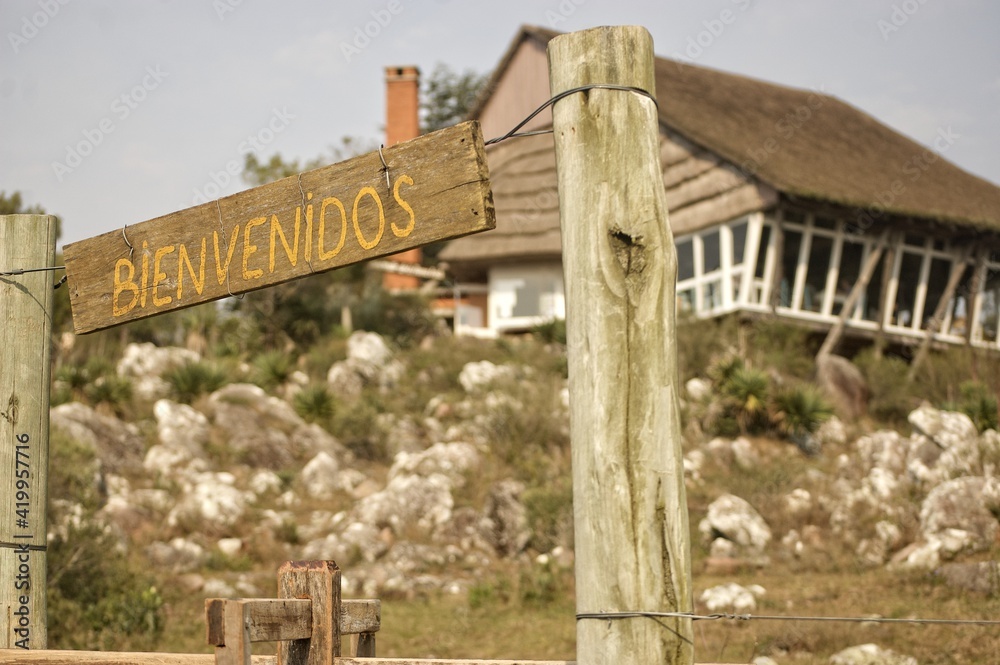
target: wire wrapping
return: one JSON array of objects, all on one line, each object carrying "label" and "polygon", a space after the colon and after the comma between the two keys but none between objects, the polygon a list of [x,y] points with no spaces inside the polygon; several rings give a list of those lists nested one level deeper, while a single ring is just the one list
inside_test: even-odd
[{"label": "wire wrapping", "polygon": [[647,91],[637,87],[611,84],[590,84],[572,88],[557,94],[545,102],[512,129],[506,134],[486,141],[485,145],[492,145],[511,138],[517,138],[552,133],[552,130],[540,130],[521,133],[517,133],[520,129],[545,109],[566,97],[576,93],[594,89],[605,89],[625,91],[636,93],[646,97],[653,101],[654,105],[658,108],[658,103],[654,96]]},{"label": "wire wrapping", "polygon": [[844,622],[867,623],[969,625],[989,626],[1000,625],[1000,620],[947,619],[929,618],[840,617],[836,616],[759,615],[753,614],[717,613],[701,615],[691,612],[635,612],[601,612],[577,613],[576,620],[592,619],[609,621],[634,618],[647,618],[651,619],[668,618],[685,618],[693,620],[724,620],[747,621],[756,620],[779,621]]}]

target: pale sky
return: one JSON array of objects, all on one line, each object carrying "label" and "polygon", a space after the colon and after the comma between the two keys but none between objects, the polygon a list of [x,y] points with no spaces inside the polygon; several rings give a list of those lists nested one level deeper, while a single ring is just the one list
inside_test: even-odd
[{"label": "pale sky", "polygon": [[486,73],[494,67],[523,23],[570,31],[607,24],[640,24],[651,32],[657,54],[796,87],[823,90],[859,108],[924,145],[931,145],[939,130],[959,136],[944,157],[994,184],[1000,181],[1000,3],[989,0],[846,0],[823,2],[780,0],[565,0],[478,2],[451,0],[302,1],[252,0],[0,0],[0,147],[0,191],[20,190],[29,204],[37,203],[63,218],[64,244],[192,206],[198,193],[214,198],[247,188],[243,181],[224,172],[248,150],[310,160],[347,135],[378,142],[384,120],[384,66],[416,64],[428,75],[437,63]]}]

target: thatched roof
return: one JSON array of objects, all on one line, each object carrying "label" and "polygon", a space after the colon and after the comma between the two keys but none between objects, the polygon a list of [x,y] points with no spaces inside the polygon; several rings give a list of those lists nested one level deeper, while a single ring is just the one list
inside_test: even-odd
[{"label": "thatched roof", "polygon": [[[659,120],[664,130],[721,157],[752,180],[774,188],[783,195],[843,207],[853,222],[867,210],[884,211],[887,215],[922,219],[975,231],[1000,232],[1000,187],[956,167],[937,153],[900,134],[843,101],[819,91],[801,90],[659,57],[655,64]],[[498,219],[497,230],[453,242],[441,257],[456,262],[559,255],[558,204],[543,192],[555,189],[555,165],[551,137],[510,140],[491,149],[490,162]],[[560,33],[540,28],[524,27],[506,52],[484,90],[493,91],[521,44],[528,39],[543,44]],[[470,116],[476,119],[490,100],[488,94],[478,100]],[[518,216],[519,224],[504,223],[510,215]],[[947,150],[944,137],[937,148]],[[941,134],[946,137],[950,128],[942,127]]]}]

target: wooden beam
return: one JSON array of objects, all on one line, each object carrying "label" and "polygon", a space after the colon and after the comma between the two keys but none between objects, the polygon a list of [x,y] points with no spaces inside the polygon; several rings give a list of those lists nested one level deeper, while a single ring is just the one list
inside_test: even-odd
[{"label": "wooden beam", "polygon": [[928,356],[933,338],[938,331],[947,314],[947,309],[960,281],[968,266],[968,259],[972,250],[971,244],[963,250],[953,263],[947,284],[943,293],[936,306],[923,339],[916,355],[911,363],[907,376],[909,383],[914,380],[919,369]]},{"label": "wooden beam", "polygon": [[[0,663],[8,663],[20,665],[215,665],[216,657],[212,654],[186,654],[135,652],[111,652],[60,650],[40,650],[0,649]],[[277,658],[272,655],[252,656],[252,665],[277,665]]]},{"label": "wooden beam", "polygon": [[[574,496],[577,607],[579,612],[692,611],[688,515],[684,487],[679,414],[675,309],[677,258],[667,219],[667,205],[660,172],[658,115],[654,101],[633,91],[592,89],[566,97],[554,106],[553,115],[566,289],[571,438]],[[634,87],[655,96],[652,40],[645,28],[629,26],[597,28],[555,37],[548,46],[552,95],[590,83]],[[581,665],[606,664],[692,663],[692,620],[677,618],[654,622],[640,619],[618,621],[582,620],[577,622],[577,654]]]},{"label": "wooden beam", "polygon": [[872,250],[866,259],[859,276],[852,288],[843,306],[836,323],[829,332],[816,357],[820,357],[832,353],[839,341],[848,320],[853,314],[862,294],[865,292],[884,251],[886,242],[888,238],[888,229],[881,233]]},{"label": "wooden beam", "polygon": [[0,470],[0,597],[0,647],[43,649],[47,646],[46,587],[46,506],[48,466],[51,323],[53,304],[53,271],[35,269],[53,266],[57,218],[44,215],[0,215],[0,272],[31,271],[12,275],[0,275]]},{"label": "wooden beam", "polygon": [[309,599],[240,599],[236,600],[210,599],[205,601],[208,629],[208,641],[210,645],[223,646],[227,644],[227,628],[226,617],[230,609],[244,617],[247,628],[247,636],[250,642],[276,641],[309,638],[311,634],[312,604]]},{"label": "wooden beam", "polygon": [[495,216],[482,137],[478,122],[467,122],[384,149],[336,164],[300,174],[215,201],[66,245],[64,250],[75,332],[84,333],[246,292],[428,244],[495,228]]}]

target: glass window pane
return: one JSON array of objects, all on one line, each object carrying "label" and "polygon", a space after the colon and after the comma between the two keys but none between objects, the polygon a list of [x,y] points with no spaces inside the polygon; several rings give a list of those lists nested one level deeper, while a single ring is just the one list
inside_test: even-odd
[{"label": "glass window pane", "polygon": [[694,312],[694,298],[695,294],[694,289],[686,289],[677,293],[677,311],[683,313]]},{"label": "glass window pane", "polygon": [[814,226],[819,228],[828,229],[835,229],[836,225],[835,220],[827,217],[815,216],[814,219]]},{"label": "glass window pane", "polygon": [[982,292],[979,314],[980,339],[990,342],[996,342],[998,329],[1000,322],[1000,267],[987,269]]},{"label": "glass window pane", "polygon": [[784,236],[784,244],[781,263],[782,273],[779,289],[779,305],[787,307],[791,306],[792,289],[794,285],[798,263],[799,252],[802,241],[802,232],[786,230]]},{"label": "glass window pane", "polygon": [[914,322],[914,309],[916,297],[916,292],[920,279],[920,273],[923,259],[921,255],[904,252],[901,259],[895,303],[890,322],[898,326],[911,327]]},{"label": "glass window pane", "polygon": [[[934,257],[931,262],[924,306],[922,314],[921,328],[927,329],[945,289],[951,272],[951,261]],[[939,329],[943,322],[938,322]]]},{"label": "glass window pane", "polygon": [[826,286],[827,277],[833,246],[833,238],[813,235],[809,251],[805,285],[803,296],[802,308],[808,311],[821,312]]},{"label": "glass window pane", "polygon": [[771,226],[764,224],[761,229],[761,233],[756,260],[755,275],[756,279],[763,279],[765,270],[767,253],[771,235]]},{"label": "glass window pane", "polygon": [[737,265],[742,263],[744,259],[747,231],[747,223],[743,221],[731,227],[732,235],[732,244],[733,250],[732,265]]},{"label": "glass window pane", "polygon": [[[882,284],[886,261],[886,254],[884,251],[878,262],[867,287],[861,304],[862,318],[869,321],[877,322],[879,317],[879,301],[882,288]],[[874,252],[874,247],[869,250]]]},{"label": "glass window pane", "polygon": [[719,231],[715,230],[702,236],[703,248],[704,253],[703,262],[703,272],[706,274],[719,269],[721,264],[720,247],[720,238]]},{"label": "glass window pane", "polygon": [[721,281],[717,280],[703,284],[702,290],[703,306],[706,310],[713,310],[722,306],[722,286]]},{"label": "glass window pane", "polygon": [[841,256],[832,312],[838,316],[852,289],[860,276],[864,251],[863,244],[846,240],[842,247]]},{"label": "glass window pane", "polygon": [[693,245],[691,237],[687,239],[676,241],[676,249],[678,261],[678,281],[681,281],[693,278],[695,273],[694,270]]},{"label": "glass window pane", "polygon": [[968,333],[969,318],[971,311],[971,295],[972,281],[976,270],[969,266],[964,272],[949,307],[951,317],[950,326],[947,332],[953,335],[965,337]]},{"label": "glass window pane", "polygon": [[788,223],[799,224],[804,224],[805,220],[805,214],[799,211],[785,209],[783,212],[783,221]]}]

